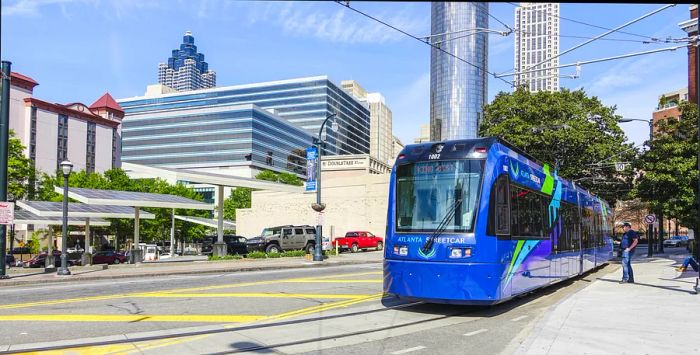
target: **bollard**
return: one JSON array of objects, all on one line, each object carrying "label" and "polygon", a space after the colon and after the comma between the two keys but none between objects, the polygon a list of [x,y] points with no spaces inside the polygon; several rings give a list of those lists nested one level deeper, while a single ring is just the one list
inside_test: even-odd
[{"label": "bollard", "polygon": [[339,255],[339,248],[337,238],[335,241],[335,249],[336,255]]}]

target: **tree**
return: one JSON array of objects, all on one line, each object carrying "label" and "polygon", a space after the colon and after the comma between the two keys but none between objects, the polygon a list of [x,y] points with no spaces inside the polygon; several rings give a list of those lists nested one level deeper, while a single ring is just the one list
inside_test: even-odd
[{"label": "tree", "polygon": [[20,139],[16,138],[14,131],[10,129],[9,133],[8,148],[8,200],[20,200],[28,195],[30,182],[34,181],[35,170],[32,165],[31,160],[24,155],[25,148],[21,143]]},{"label": "tree", "polygon": [[251,207],[251,195],[252,189],[243,187],[239,187],[232,190],[230,195],[224,202],[224,218],[235,221],[236,219],[236,209],[249,208]]},{"label": "tree", "polygon": [[697,157],[699,146],[698,147],[697,105],[683,101],[680,105],[681,117],[662,120],[656,125],[657,130],[651,144],[651,148],[640,156],[635,166],[641,172],[633,193],[643,201],[648,202],[653,212],[660,213],[671,218],[677,218],[680,223],[696,231],[699,226],[696,197],[698,180]]},{"label": "tree", "polygon": [[[249,208],[251,207],[252,195],[252,189],[248,188],[239,187],[232,190],[230,195],[224,202],[224,218],[236,221],[236,209]],[[278,173],[268,170],[264,170],[256,175],[256,179],[277,182],[291,185],[300,186],[304,183],[295,174],[287,173]]]},{"label": "tree", "polygon": [[[558,92],[541,91],[533,93],[521,88],[512,93],[499,93],[491,104],[486,105],[480,127],[480,136],[496,136],[502,138],[531,155],[543,164],[547,163],[556,169],[559,176],[571,180],[577,180],[590,191],[600,196],[612,204],[618,199],[626,196],[631,188],[632,174],[630,170],[616,172],[612,161],[631,162],[635,154],[632,143],[626,143],[627,137],[618,125],[619,116],[615,115],[616,107],[606,107],[595,97],[588,97],[583,90],[572,91],[564,89]],[[605,164],[597,164],[605,160]]]}]

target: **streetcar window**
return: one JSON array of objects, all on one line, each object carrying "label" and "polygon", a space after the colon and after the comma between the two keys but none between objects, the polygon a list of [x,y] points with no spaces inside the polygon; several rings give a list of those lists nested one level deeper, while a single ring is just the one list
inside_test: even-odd
[{"label": "streetcar window", "polygon": [[399,166],[397,170],[396,209],[396,227],[398,232],[427,232],[434,231],[445,220],[445,232],[467,232],[472,230],[474,222],[481,181],[483,160],[450,160],[444,161],[419,162],[414,164]]},{"label": "streetcar window", "polygon": [[499,236],[510,236],[511,232],[510,201],[509,184],[508,175],[504,174],[497,179],[492,192],[490,210],[491,216],[488,227],[489,233]]},{"label": "streetcar window", "polygon": [[545,198],[539,194],[531,190],[519,187],[520,186],[510,185],[511,205],[511,232],[514,236],[534,238],[545,238],[545,228],[544,224],[546,220],[547,202]]}]

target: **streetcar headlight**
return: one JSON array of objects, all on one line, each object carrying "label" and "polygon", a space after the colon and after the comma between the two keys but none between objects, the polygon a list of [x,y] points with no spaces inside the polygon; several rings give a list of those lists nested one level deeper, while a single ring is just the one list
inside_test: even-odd
[{"label": "streetcar headlight", "polygon": [[463,254],[462,253],[462,249],[456,248],[455,249],[451,249],[450,256],[448,257],[453,258],[461,258]]}]

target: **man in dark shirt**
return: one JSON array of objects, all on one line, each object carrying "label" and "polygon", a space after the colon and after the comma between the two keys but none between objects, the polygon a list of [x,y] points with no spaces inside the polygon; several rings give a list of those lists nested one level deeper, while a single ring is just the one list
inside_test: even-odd
[{"label": "man in dark shirt", "polygon": [[624,234],[623,234],[621,242],[620,247],[623,251],[622,256],[622,262],[623,274],[622,279],[620,283],[634,283],[634,278],[633,271],[631,263],[632,256],[634,255],[634,251],[638,243],[638,239],[639,237],[637,233],[631,229],[631,225],[626,222],[623,225]]}]

